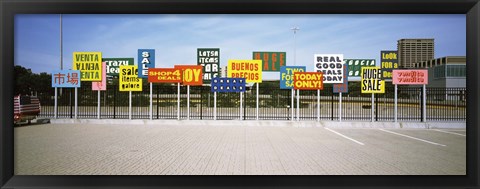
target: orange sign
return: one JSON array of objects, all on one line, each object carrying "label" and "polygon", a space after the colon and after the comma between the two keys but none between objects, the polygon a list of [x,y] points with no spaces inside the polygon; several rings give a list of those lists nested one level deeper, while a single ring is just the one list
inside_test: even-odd
[{"label": "orange sign", "polygon": [[150,68],[148,74],[148,81],[150,82],[163,83],[181,83],[182,81],[182,73],[181,69],[175,68]]},{"label": "orange sign", "polygon": [[175,65],[174,68],[182,70],[183,82],[181,82],[185,85],[190,85],[194,86],[197,85],[201,85],[203,84],[202,73],[203,67],[200,65]]},{"label": "orange sign", "polygon": [[323,73],[321,72],[294,72],[294,79],[293,77],[294,83],[294,89],[305,90],[323,90]]}]

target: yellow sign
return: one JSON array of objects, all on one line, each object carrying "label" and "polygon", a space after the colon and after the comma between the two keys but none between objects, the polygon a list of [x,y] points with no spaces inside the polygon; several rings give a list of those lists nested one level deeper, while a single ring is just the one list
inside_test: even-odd
[{"label": "yellow sign", "polygon": [[130,66],[120,66],[119,69],[120,73],[119,74],[119,90],[122,91],[142,91],[142,79],[138,77],[138,66],[132,65]]},{"label": "yellow sign", "polygon": [[229,60],[228,63],[227,73],[227,77],[232,78],[245,78],[247,83],[261,83],[262,81],[262,60]]},{"label": "yellow sign", "polygon": [[102,79],[102,57],[101,52],[74,52],[73,55],[73,70],[80,70],[81,74],[80,80],[83,81],[101,81]]},{"label": "yellow sign", "polygon": [[385,81],[382,80],[382,72],[380,67],[362,67],[361,70],[361,92],[364,93],[384,93],[385,91]]}]

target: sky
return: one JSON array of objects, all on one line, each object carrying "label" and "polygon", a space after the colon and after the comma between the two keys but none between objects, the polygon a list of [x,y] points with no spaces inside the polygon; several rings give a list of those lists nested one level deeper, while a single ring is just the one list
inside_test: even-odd
[{"label": "sky", "polygon": [[[246,14],[242,15],[228,14],[203,14],[199,15],[183,14],[134,15],[126,14],[108,15],[64,14],[62,18],[63,40],[63,69],[72,69],[72,52],[102,52],[103,58],[134,58],[136,65],[138,60],[138,49],[155,49],[155,67],[160,68],[172,67],[176,65],[197,65],[197,48],[220,48],[220,67],[226,66],[229,59],[252,59],[252,51],[261,51],[286,52],[287,65],[302,65],[307,67],[307,71],[314,71],[314,54],[344,54],[344,59],[375,59],[379,63],[381,50],[397,50],[397,40],[405,38],[435,38],[435,58],[447,56],[466,56],[466,18],[464,14],[439,14],[435,15],[423,14],[376,15],[360,14],[355,15],[341,14],[292,14],[276,15],[268,14],[260,15]],[[15,64],[31,69],[33,73],[48,72],[60,69],[60,14],[21,14],[15,16]],[[278,79],[280,75],[276,72],[263,72],[263,79]],[[291,29],[294,27],[301,28],[295,35]]]}]

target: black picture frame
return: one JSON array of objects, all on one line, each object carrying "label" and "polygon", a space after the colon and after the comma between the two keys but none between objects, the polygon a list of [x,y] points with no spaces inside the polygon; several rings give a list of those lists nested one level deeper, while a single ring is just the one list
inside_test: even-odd
[{"label": "black picture frame", "polygon": [[[479,135],[478,124],[479,117],[478,106],[479,75],[480,13],[480,4],[478,0],[328,0],[246,0],[242,1],[230,0],[115,0],[86,1],[82,0],[2,0],[0,6],[1,22],[0,101],[0,187],[5,188],[78,188],[94,187],[105,188],[118,188],[122,187],[135,188],[149,187],[168,188],[222,188],[226,187],[235,188],[281,188],[369,188],[373,187],[382,188],[479,188],[478,169],[479,150],[478,140]],[[14,65],[14,14],[37,14],[181,14],[316,14],[465,14],[467,25],[467,105],[467,176],[462,176],[20,176],[14,175],[13,124],[13,97]]]}]

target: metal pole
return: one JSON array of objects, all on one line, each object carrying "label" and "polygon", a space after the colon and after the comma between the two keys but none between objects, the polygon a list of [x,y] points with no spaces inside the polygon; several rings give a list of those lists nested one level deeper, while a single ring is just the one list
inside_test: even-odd
[{"label": "metal pole", "polygon": [[426,86],[424,83],[423,88],[423,122],[426,122],[426,112],[427,114],[426,109]]},{"label": "metal pole", "polygon": [[216,106],[217,104],[217,92],[214,92],[214,120],[216,120],[217,116],[216,110],[217,111],[216,109],[218,107]]},{"label": "metal pole", "polygon": [[78,88],[75,88],[75,105],[74,109],[75,107],[74,114],[74,119],[77,119],[78,107]]},{"label": "metal pole", "polygon": [[187,120],[191,119],[190,118],[190,85],[187,85]]},{"label": "metal pole", "polygon": [[240,113],[239,111],[240,116],[240,120],[243,120],[242,112],[242,108],[244,107],[242,107],[243,103],[242,101],[243,99],[243,92],[240,92]]},{"label": "metal pole", "polygon": [[297,117],[297,121],[299,121],[299,108],[300,110],[299,103],[299,98],[300,96],[299,89],[297,89],[297,107],[296,111]]},{"label": "metal pole", "polygon": [[177,83],[177,120],[180,120],[180,83]]},{"label": "metal pole", "polygon": [[132,117],[132,91],[129,91],[129,118],[131,121]]},{"label": "metal pole", "polygon": [[62,18],[62,14],[60,14],[60,56],[61,70],[63,70],[63,31]]},{"label": "metal pole", "polygon": [[57,87],[55,87],[55,95],[54,106],[55,104],[54,109],[54,118],[57,119],[58,115],[58,110],[57,112],[58,107],[57,100],[58,100],[57,98],[58,96],[57,91]]},{"label": "metal pole", "polygon": [[292,87],[291,92],[291,120],[294,121],[294,114],[295,106],[294,101],[295,91]]},{"label": "metal pole", "polygon": [[101,100],[100,102],[101,93],[99,89],[98,92],[97,97],[98,95],[97,100],[97,119],[100,119],[100,106]]},{"label": "metal pole", "polygon": [[342,119],[342,92],[340,92],[339,95],[339,120],[341,123]]},{"label": "metal pole", "polygon": [[320,91],[321,90],[317,89],[317,121],[320,121]]},{"label": "metal pole", "polygon": [[371,100],[371,122],[374,122],[374,93],[372,93]]},{"label": "metal pole", "polygon": [[[150,82],[150,108],[149,106],[150,120],[154,119],[153,118],[153,96],[152,98],[153,94],[153,83]],[[157,97],[158,99],[158,96]],[[158,104],[157,105],[158,107]]]},{"label": "metal pole", "polygon": [[256,120],[259,120],[259,83],[256,83],[257,87],[256,88]]},{"label": "metal pole", "polygon": [[397,116],[398,112],[398,97],[397,95],[398,91],[397,84],[394,85],[395,89],[394,87],[395,92],[394,93],[395,97],[394,95],[394,122],[397,122],[398,114]]}]

